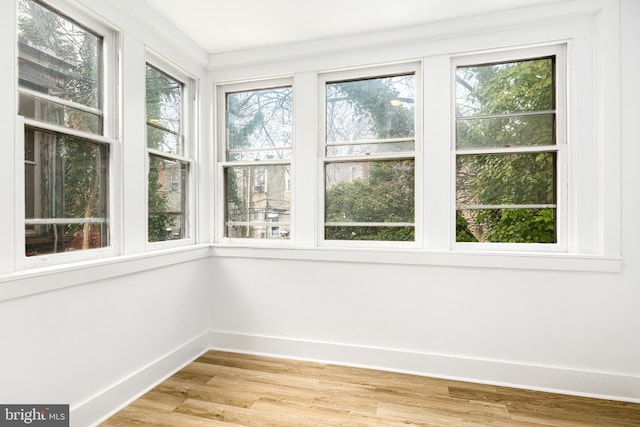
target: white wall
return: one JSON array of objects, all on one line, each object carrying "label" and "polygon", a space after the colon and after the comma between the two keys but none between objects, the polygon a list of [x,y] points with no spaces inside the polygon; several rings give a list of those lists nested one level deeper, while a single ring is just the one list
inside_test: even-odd
[{"label": "white wall", "polygon": [[[207,310],[209,261],[205,259],[141,272],[94,282],[90,281],[91,269],[86,270],[87,284],[6,301],[0,303],[0,340],[2,347],[0,354],[0,401],[12,403],[53,403],[70,404],[75,426],[89,425],[81,419],[94,421],[115,408],[103,402],[111,403],[110,389],[144,369],[150,364],[167,357],[173,365],[166,367],[167,371],[157,370],[153,379],[140,382],[145,386],[150,385],[204,349],[201,336],[205,332],[208,319]],[[186,354],[172,355],[176,350],[186,347]],[[40,280],[52,280],[44,276]]]},{"label": "white wall", "polygon": [[[452,267],[431,262],[375,263],[376,257],[345,251],[332,257],[329,250],[297,250],[271,251],[215,248],[211,342],[222,348],[368,366],[587,395],[640,401],[640,233],[637,226],[640,209],[640,168],[636,167],[640,154],[637,123],[640,94],[637,82],[640,9],[636,0],[622,0],[619,17],[614,2],[577,1],[508,15],[543,28],[541,10],[554,10],[564,13],[576,8],[604,6],[604,10],[595,14],[591,34],[596,61],[595,80],[614,85],[619,81],[623,89],[621,110],[616,90],[606,91],[593,110],[603,109],[594,128],[605,132],[603,148],[615,157],[602,176],[604,204],[616,200],[617,186],[605,187],[622,179],[622,206],[608,212],[601,220],[613,223],[604,239],[616,246],[618,226],[622,228],[622,245],[612,252],[623,252],[620,268],[607,271],[580,267],[570,271],[539,268],[514,268],[491,261],[486,268],[464,267],[465,260]],[[337,55],[321,49],[328,43],[307,44],[279,50],[211,56],[212,74],[215,81],[267,77],[271,74],[306,73],[318,69],[357,65],[359,53],[351,54],[350,43],[365,43],[363,39],[336,41]],[[412,46],[396,43],[370,50],[370,62],[411,59],[421,47],[431,55],[457,45],[446,34],[441,39],[426,31],[424,43],[419,40]],[[491,37],[484,32],[472,39],[478,48]],[[620,136],[614,111],[622,111],[621,145],[617,140]],[[521,35],[529,32],[526,22],[515,30]],[[622,39],[621,63],[618,54],[618,34]],[[503,37],[503,43],[518,44],[515,38]],[[622,170],[615,150],[622,149]],[[552,267],[565,262],[554,257]],[[510,20],[497,25],[519,25]],[[433,32],[447,30],[444,24]],[[286,61],[287,50],[294,60]]]},{"label": "white wall", "polygon": [[[640,400],[638,382],[640,346],[634,337],[640,336],[638,269],[626,263],[622,274],[499,270],[297,261],[220,258],[214,260],[216,283],[213,289],[213,324],[215,345],[249,351],[325,360],[529,387]],[[623,378],[602,378],[601,372]],[[628,256],[639,256],[637,249]]]},{"label": "white wall", "polygon": [[[84,11],[120,32],[122,49],[119,59],[123,71],[119,89],[123,94],[119,124],[121,137],[119,146],[114,148],[113,190],[115,207],[112,227],[116,232],[113,241],[119,256],[109,259],[20,271],[16,260],[25,251],[17,246],[15,237],[24,230],[11,207],[23,201],[21,188],[16,188],[15,161],[23,155],[13,144],[16,107],[15,1],[0,2],[1,33],[0,87],[0,194],[5,205],[0,211],[0,222],[4,227],[0,243],[0,402],[20,404],[71,404],[71,426],[87,427],[209,348],[206,334],[209,323],[210,291],[210,251],[207,245],[197,245],[191,248],[173,248],[152,252],[146,243],[145,168],[146,153],[144,96],[145,56],[147,49],[152,49],[202,82],[208,55],[184,36],[171,31],[170,25],[141,7],[141,2],[88,0],[57,0],[60,5]],[[208,224],[205,220],[195,231],[196,243],[207,242]],[[207,165],[196,169],[197,182],[207,188]],[[201,90],[200,99],[205,108],[211,97],[210,91]],[[198,145],[202,158],[207,159],[210,144]],[[209,124],[206,119],[199,130],[206,136]],[[204,210],[205,204],[192,203],[191,208]]]}]

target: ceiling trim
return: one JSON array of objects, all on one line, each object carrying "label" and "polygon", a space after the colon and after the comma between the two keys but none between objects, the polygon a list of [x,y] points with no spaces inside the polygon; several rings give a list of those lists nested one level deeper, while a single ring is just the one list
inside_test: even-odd
[{"label": "ceiling trim", "polygon": [[[217,70],[314,57],[320,55],[346,53],[358,49],[400,47],[405,45],[479,35],[489,32],[504,31],[544,23],[557,22],[581,16],[595,14],[601,8],[598,1],[571,0],[534,6],[530,6],[468,17],[457,18],[398,29],[373,32],[279,45],[263,48],[256,48],[238,51],[209,54],[208,70]],[[505,47],[509,44],[505,40]]]}]

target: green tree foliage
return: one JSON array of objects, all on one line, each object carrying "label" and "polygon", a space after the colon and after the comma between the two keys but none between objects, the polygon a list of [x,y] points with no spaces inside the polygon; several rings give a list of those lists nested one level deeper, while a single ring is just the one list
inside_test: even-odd
[{"label": "green tree foliage", "polygon": [[[350,182],[343,181],[330,188],[326,193],[325,214],[326,222],[378,222],[389,223],[414,221],[414,160],[401,160],[399,161],[389,161],[369,162],[368,182],[357,180]],[[336,226],[326,227],[325,238],[329,239],[350,240],[370,240],[403,241],[414,240],[414,228],[405,226],[399,227],[391,226],[374,227]]]},{"label": "green tree foliage", "polygon": [[[457,136],[457,148],[494,148],[524,146],[547,146],[555,144],[555,116],[553,112],[555,95],[552,57],[541,59],[458,69]],[[504,153],[459,155],[457,159],[457,205],[555,205],[555,153],[541,151],[534,153]],[[457,211],[457,241],[468,241],[471,233],[479,241],[521,243],[555,243],[555,208],[488,208]],[[470,233],[462,232],[459,228],[465,220]]]}]

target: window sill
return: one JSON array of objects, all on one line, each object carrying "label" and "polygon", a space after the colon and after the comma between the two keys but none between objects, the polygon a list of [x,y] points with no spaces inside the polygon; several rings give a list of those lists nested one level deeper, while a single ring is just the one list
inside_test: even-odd
[{"label": "window sill", "polygon": [[474,268],[598,272],[616,273],[621,271],[622,258],[587,255],[548,253],[476,253],[457,251],[446,252],[399,249],[376,249],[247,247],[203,244],[144,253],[28,270],[0,275],[0,301],[76,286],[172,265],[211,257],[330,262],[339,262]]},{"label": "window sill", "polygon": [[111,257],[98,260],[85,261],[49,267],[31,269],[0,275],[0,301],[8,300],[21,297],[113,278],[149,270],[210,257],[211,253],[211,245],[205,244],[147,252],[140,254]]},{"label": "window sill", "polygon": [[522,253],[453,251],[448,252],[411,250],[320,248],[282,248],[246,247],[213,245],[213,257],[269,259],[311,261],[365,263],[405,265],[439,266],[452,267],[563,271],[600,272],[616,273],[621,271],[622,261],[620,257],[610,257],[590,255],[553,253]]}]

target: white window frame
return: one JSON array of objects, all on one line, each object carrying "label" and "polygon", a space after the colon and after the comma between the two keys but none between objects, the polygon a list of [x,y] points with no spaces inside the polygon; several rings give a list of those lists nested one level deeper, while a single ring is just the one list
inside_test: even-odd
[{"label": "white window frame", "polygon": [[[216,191],[219,196],[216,211],[216,234],[214,240],[219,243],[235,245],[247,245],[259,247],[291,247],[293,243],[293,237],[296,233],[294,228],[295,220],[295,195],[293,191],[284,191],[291,194],[290,205],[291,220],[289,224],[290,235],[288,239],[260,238],[231,238],[226,236],[226,225],[225,221],[226,213],[226,186],[224,172],[227,167],[248,165],[263,166],[276,166],[289,165],[289,174],[293,174],[294,162],[296,151],[296,99],[294,80],[290,77],[277,77],[277,78],[246,81],[219,83],[215,86],[217,138],[218,143],[216,149]],[[266,160],[251,162],[227,161],[226,108],[227,94],[239,92],[265,90],[284,87],[290,87],[292,91],[292,136],[291,157],[287,160]],[[266,233],[271,234],[272,225],[265,218]],[[268,173],[265,168],[265,179],[264,190],[267,190]],[[250,185],[256,185],[254,180]],[[284,223],[277,223],[278,227]]]},{"label": "white window frame", "polygon": [[[16,195],[15,204],[16,214],[15,218],[16,266],[17,270],[60,265],[76,262],[101,259],[119,254],[122,224],[119,214],[120,208],[117,172],[120,168],[117,162],[120,157],[121,145],[119,138],[119,90],[118,86],[120,38],[115,30],[89,13],[85,13],[84,8],[77,8],[62,0],[39,0],[39,2],[65,17],[80,24],[102,39],[102,48],[101,57],[103,66],[100,73],[102,79],[100,88],[102,104],[100,109],[102,114],[102,135],[73,129],[28,118],[17,115],[15,128],[16,142],[15,158],[16,170]],[[93,142],[107,145],[109,150],[108,183],[108,221],[109,245],[105,247],[52,254],[46,254],[27,257],[25,253],[26,238],[25,233],[25,163],[24,154],[26,125],[37,131],[50,131],[57,134],[78,137]],[[18,94],[22,89],[16,84]],[[16,67],[16,76],[19,74]]]},{"label": "white window frame", "polygon": [[[292,75],[296,83],[294,117],[299,143],[296,148],[293,190],[296,201],[297,222],[295,246],[289,250],[275,251],[262,250],[248,241],[244,249],[218,241],[214,253],[220,256],[279,259],[316,260],[480,268],[618,272],[622,267],[621,197],[620,152],[620,83],[613,77],[619,74],[618,31],[618,6],[601,0],[593,3],[574,2],[570,4],[542,6],[481,16],[476,20],[455,19],[441,26],[429,24],[411,29],[377,34],[374,43],[369,35],[342,38],[313,45],[292,46],[284,57],[281,50],[256,50],[249,56],[213,55],[211,74],[213,81],[264,79],[270,76]],[[521,59],[527,50],[548,50],[561,45],[565,56],[565,88],[556,89],[565,96],[564,129],[556,136],[566,138],[559,168],[559,221],[558,246],[550,252],[547,245],[535,251],[535,244],[522,244],[514,247],[473,244],[468,248],[455,243],[455,159],[452,115],[453,65],[455,61],[464,62],[481,55],[494,56],[494,60]],[[404,63],[411,61],[422,62],[422,116],[415,124],[425,129],[421,153],[416,153],[416,227],[421,222],[422,233],[416,230],[416,248],[379,247],[367,241],[366,251],[359,247],[328,247],[319,238],[323,233],[322,144],[309,147],[308,140],[324,141],[323,117],[319,76],[333,71],[363,69],[374,64]]]},{"label": "white window frame", "polygon": [[[153,51],[147,48],[145,66],[145,72],[147,64],[182,84],[182,94],[181,135],[184,153],[180,154],[169,153],[164,151],[147,147],[146,102],[145,98],[145,134],[144,144],[146,152],[145,159],[145,225],[146,223],[145,236],[146,247],[149,251],[192,245],[196,243],[195,214],[197,208],[195,204],[196,184],[195,180],[197,164],[196,159],[195,137],[196,133],[195,128],[197,81],[195,77]],[[148,178],[151,154],[166,159],[186,163],[188,168],[185,203],[185,236],[180,239],[171,239],[163,241],[149,241],[148,232],[148,189],[149,183]]]},{"label": "white window frame", "polygon": [[[515,48],[503,51],[454,57],[451,61],[451,164],[452,172],[451,177],[452,199],[450,232],[452,249],[464,251],[550,252],[563,253],[568,251],[567,213],[568,197],[568,158],[566,120],[567,109],[566,94],[567,88],[566,43],[560,43],[547,46],[528,48]],[[555,184],[556,188],[556,243],[507,243],[485,242],[456,242],[456,163],[457,155],[487,152],[495,153],[499,152],[520,153],[534,153],[547,152],[556,154]],[[456,96],[456,69],[460,67],[534,59],[555,56],[554,64],[555,68],[555,139],[557,143],[553,146],[512,148],[501,150],[497,149],[485,150],[464,149],[459,151],[456,146],[456,114],[455,110]]]},{"label": "white window frame", "polygon": [[[318,114],[317,122],[318,126],[317,146],[318,166],[317,176],[319,192],[317,201],[319,208],[317,222],[317,241],[319,246],[324,247],[383,248],[403,248],[408,249],[422,247],[422,208],[423,200],[421,195],[422,181],[422,147],[423,131],[421,118],[423,97],[422,82],[422,65],[420,61],[410,61],[371,67],[365,67],[343,70],[324,72],[318,75],[318,100],[317,104]],[[334,163],[394,160],[414,159],[414,240],[406,242],[398,241],[352,240],[325,240],[325,165]],[[326,156],[326,116],[327,112],[326,103],[326,87],[328,83],[346,80],[361,80],[398,75],[413,73],[415,80],[414,121],[414,151],[410,153],[404,153],[400,155],[388,154],[379,154],[368,156]]]}]

